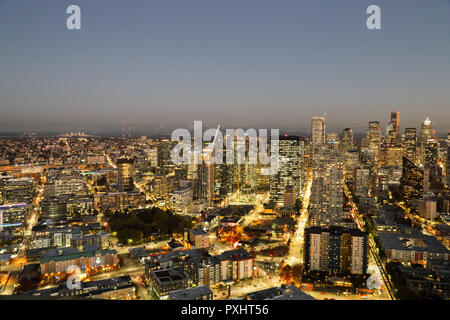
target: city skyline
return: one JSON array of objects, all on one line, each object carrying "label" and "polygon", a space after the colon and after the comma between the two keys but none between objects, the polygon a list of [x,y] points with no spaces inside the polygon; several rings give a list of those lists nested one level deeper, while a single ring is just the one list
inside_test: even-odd
[{"label": "city skyline", "polygon": [[158,2],[136,1],[131,6],[118,1],[78,1],[82,11],[82,30],[70,31],[65,28],[66,8],[71,1],[42,1],[38,3],[4,0],[0,2],[0,39],[7,44],[0,52],[0,127],[2,132],[45,132],[86,131],[96,133],[119,133],[126,127],[137,133],[169,131],[173,128],[189,126],[195,120],[203,120],[207,126],[276,128],[309,132],[311,116],[327,116],[329,132],[339,132],[348,126],[356,133],[364,131],[369,121],[378,120],[384,129],[390,110],[401,110],[400,129],[419,126],[429,116],[439,134],[445,134],[450,127],[450,92],[450,68],[448,61],[450,46],[448,39],[450,3],[442,0],[425,3],[418,1],[376,1],[382,12],[382,30],[366,29],[366,9],[371,1],[359,1],[306,3],[297,1],[275,2],[239,2],[213,3],[201,1],[162,3]]}]

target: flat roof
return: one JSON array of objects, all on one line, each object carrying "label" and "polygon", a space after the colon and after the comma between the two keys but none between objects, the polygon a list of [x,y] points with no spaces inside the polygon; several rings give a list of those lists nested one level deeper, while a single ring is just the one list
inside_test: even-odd
[{"label": "flat roof", "polygon": [[450,251],[438,240],[432,236],[428,236],[420,234],[409,234],[387,233],[379,233],[379,237],[385,249],[392,250],[404,250],[420,252],[430,252],[435,253],[450,254]]},{"label": "flat roof", "polygon": [[202,285],[200,286],[179,290],[171,291],[170,290],[169,295],[172,300],[195,300],[199,297],[201,297],[207,295],[212,295],[212,292],[210,288],[206,285]]},{"label": "flat roof", "polygon": [[254,292],[247,294],[247,297],[251,300],[315,300],[313,297],[305,293],[296,287],[292,285],[283,285],[279,287],[275,287]]}]

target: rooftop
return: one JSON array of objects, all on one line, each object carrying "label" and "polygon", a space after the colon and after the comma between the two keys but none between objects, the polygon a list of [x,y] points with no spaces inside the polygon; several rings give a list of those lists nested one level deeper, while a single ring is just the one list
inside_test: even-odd
[{"label": "rooftop", "polygon": [[446,249],[444,245],[433,236],[428,236],[421,234],[414,234],[380,233],[379,237],[385,249],[392,250],[406,250],[420,252],[430,252],[435,253],[450,254],[450,250]]},{"label": "rooftop", "polygon": [[209,287],[205,285],[189,288],[182,290],[177,290],[169,292],[169,296],[171,300],[196,300],[201,297],[207,295],[212,295],[212,291]]},{"label": "rooftop", "polygon": [[247,294],[248,300],[315,300],[313,297],[305,293],[296,287],[292,285],[282,285],[279,287],[275,287],[254,292]]}]

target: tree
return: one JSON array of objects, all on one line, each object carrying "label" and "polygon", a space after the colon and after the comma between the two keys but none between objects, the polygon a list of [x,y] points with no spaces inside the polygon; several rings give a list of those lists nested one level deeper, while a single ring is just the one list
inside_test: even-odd
[{"label": "tree", "polygon": [[292,277],[295,283],[299,284],[302,282],[303,266],[300,264],[294,264],[292,268]]},{"label": "tree", "polygon": [[280,273],[280,277],[281,281],[282,281],[288,284],[292,283],[292,268],[290,265],[286,265],[281,269]]}]

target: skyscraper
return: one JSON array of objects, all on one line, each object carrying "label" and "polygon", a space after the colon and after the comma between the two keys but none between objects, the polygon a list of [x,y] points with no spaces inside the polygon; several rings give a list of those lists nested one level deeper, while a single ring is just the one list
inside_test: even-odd
[{"label": "skyscraper", "polygon": [[117,160],[118,175],[118,186],[119,192],[129,192],[134,190],[134,159],[126,158],[122,158]]},{"label": "skyscraper", "polygon": [[424,166],[432,168],[437,166],[438,161],[439,157],[439,144],[437,140],[435,139],[428,139],[425,144],[424,163],[423,161]]},{"label": "skyscraper", "polygon": [[448,131],[447,142],[447,152],[446,169],[446,173],[447,177],[450,177],[450,130]]},{"label": "skyscraper", "polygon": [[358,229],[347,229],[339,227],[322,228],[318,227],[305,228],[305,241],[304,245],[305,261],[305,269],[308,271],[326,271],[333,275],[364,274],[367,269],[367,233],[362,232]]},{"label": "skyscraper", "polygon": [[397,141],[399,137],[399,119],[400,121],[399,111],[392,111],[391,114],[391,119],[388,126],[387,127],[387,133],[388,141],[390,142]]},{"label": "skyscraper", "polygon": [[351,149],[353,149],[353,134],[352,129],[348,128],[345,128],[342,132],[342,137],[340,147],[343,152],[345,152]]},{"label": "skyscraper", "polygon": [[343,159],[340,151],[329,147],[320,147],[313,155],[312,161],[313,165],[313,178],[311,194],[310,215],[310,225],[316,225],[328,224],[334,221],[338,221],[342,218],[343,208]]},{"label": "skyscraper", "polygon": [[416,151],[417,139],[416,128],[406,128],[405,131],[405,155],[407,159],[414,163],[416,162]]},{"label": "skyscraper", "polygon": [[295,193],[295,199],[299,198],[301,190],[302,182],[301,178],[303,158],[303,141],[301,141],[299,137],[279,137],[279,155],[278,162],[279,168],[278,172],[270,177],[270,193],[273,200],[281,202],[288,186],[294,187]]},{"label": "skyscraper", "polygon": [[402,171],[401,186],[402,195],[408,199],[416,199],[420,198],[423,194],[424,174],[423,170],[421,169],[408,159],[405,157],[403,157]]},{"label": "skyscraper", "polygon": [[421,127],[420,142],[419,140],[420,146],[420,161],[423,165],[425,161],[426,146],[427,147],[428,140],[434,138],[433,127],[432,121],[427,117],[425,121],[422,123]]},{"label": "skyscraper", "polygon": [[378,159],[380,151],[381,130],[380,126],[379,121],[370,121],[368,127],[367,131],[367,135],[368,149],[373,151],[375,155],[375,159]]},{"label": "skyscraper", "polygon": [[314,146],[318,146],[324,144],[325,142],[326,123],[325,118],[321,117],[313,117],[312,120],[311,124],[312,138],[312,145]]}]

